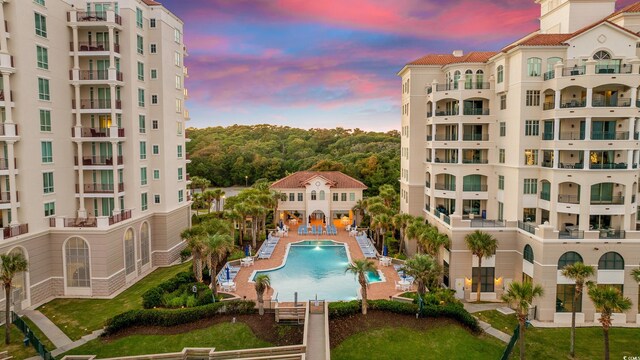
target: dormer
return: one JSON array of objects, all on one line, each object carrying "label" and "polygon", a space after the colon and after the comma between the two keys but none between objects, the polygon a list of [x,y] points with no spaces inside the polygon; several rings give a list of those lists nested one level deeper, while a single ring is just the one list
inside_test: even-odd
[{"label": "dormer", "polygon": [[544,34],[549,34],[560,33],[558,34],[572,33],[584,27],[601,20],[604,15],[613,13],[615,10],[615,4],[616,0],[534,0],[541,6],[540,28],[540,32]]}]

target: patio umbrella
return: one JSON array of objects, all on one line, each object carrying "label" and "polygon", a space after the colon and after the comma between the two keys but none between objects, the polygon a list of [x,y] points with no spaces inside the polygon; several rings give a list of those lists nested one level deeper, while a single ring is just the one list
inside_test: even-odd
[{"label": "patio umbrella", "polygon": [[245,249],[245,256],[249,257],[250,255],[250,251],[249,246],[246,246]]},{"label": "patio umbrella", "polygon": [[388,248],[386,244],[383,247],[383,256],[386,256],[384,257],[388,256]]},{"label": "patio umbrella", "polygon": [[405,281],[407,276],[405,271],[403,268],[402,273],[402,277]]},{"label": "patio umbrella", "polygon": [[230,269],[228,265],[227,265],[225,269],[226,273],[226,279],[228,283],[230,280]]},{"label": "patio umbrella", "polygon": [[283,222],[281,219],[279,222],[279,227],[282,228],[283,228]]},{"label": "patio umbrella", "polygon": [[352,226],[353,227],[357,226],[356,225],[356,221],[354,218]]}]

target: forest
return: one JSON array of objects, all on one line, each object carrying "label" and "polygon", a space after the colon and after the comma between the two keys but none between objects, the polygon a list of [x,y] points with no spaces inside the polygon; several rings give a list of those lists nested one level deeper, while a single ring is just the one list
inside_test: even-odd
[{"label": "forest", "polygon": [[377,195],[379,186],[389,183],[398,189],[400,174],[400,133],[396,130],[385,133],[342,128],[326,129],[303,129],[272,125],[236,125],[228,127],[187,128],[187,137],[192,140],[186,144],[191,162],[187,167],[187,172],[192,176],[198,176],[208,179],[213,187],[227,187],[235,185],[250,185],[260,179],[274,181],[294,172],[304,170],[334,170],[341,171],[365,183],[369,188],[367,195]]}]

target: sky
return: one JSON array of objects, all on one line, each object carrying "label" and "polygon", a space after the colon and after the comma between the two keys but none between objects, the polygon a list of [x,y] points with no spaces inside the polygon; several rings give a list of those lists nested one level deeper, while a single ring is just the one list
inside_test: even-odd
[{"label": "sky", "polygon": [[[265,123],[305,128],[359,128],[364,130],[385,131],[400,128],[400,107],[401,83],[396,74],[406,63],[429,53],[450,53],[458,48],[467,52],[475,50],[494,51],[538,28],[539,6],[532,0],[158,0],[185,22],[184,38],[189,55],[185,60],[190,76],[185,83],[190,93],[187,104],[192,119],[187,126],[199,127]],[[618,0],[618,8],[630,4],[635,0]]]}]

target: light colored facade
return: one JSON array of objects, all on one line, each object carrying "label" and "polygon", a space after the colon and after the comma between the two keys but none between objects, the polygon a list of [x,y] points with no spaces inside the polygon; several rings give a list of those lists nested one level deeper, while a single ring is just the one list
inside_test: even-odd
[{"label": "light colored facade", "polygon": [[17,276],[14,306],[23,307],[39,304],[55,296],[107,297],[150,272],[153,267],[167,265],[175,261],[184,245],[178,233],[189,225],[184,124],[188,117],[184,105],[186,91],[183,85],[186,74],[183,59],[186,54],[182,38],[183,23],[158,3],[150,0],[89,1],[63,0],[2,0],[0,6],[0,54],[1,91],[0,106],[2,113],[0,175],[0,221],[4,231],[0,235],[0,253],[21,251],[29,261],[29,272]]},{"label": "light colored facade", "polygon": [[326,220],[330,219],[334,222],[350,219],[347,224],[351,223],[353,216],[352,209],[363,196],[363,192],[367,187],[361,182],[340,172],[334,171],[319,172],[311,171],[301,171],[290,175],[273,183],[270,188],[283,193],[283,199],[279,201],[277,217],[284,221],[290,218],[295,217],[303,223],[307,223],[311,220]]},{"label": "light colored facade", "polygon": [[[640,83],[640,2],[614,13],[615,0],[537,0],[541,7],[541,29],[496,52],[481,52],[428,55],[406,65],[398,74],[402,79],[401,211],[422,216],[452,238],[452,248],[444,254],[448,270],[447,282],[460,298],[475,299],[476,271],[483,273],[482,299],[498,299],[511,281],[531,278],[544,287],[545,296],[536,302],[536,320],[562,322],[570,321],[572,282],[558,274],[563,265],[580,260],[597,268],[597,283],[617,285],[634,303],[632,310],[615,316],[618,322],[639,323],[639,287],[629,272],[640,265],[640,233],[637,229],[638,167],[640,159],[638,87]],[[481,270],[465,245],[464,236],[476,230],[488,231],[500,241],[495,257],[483,260]],[[597,321],[592,303],[583,295],[577,320],[589,322]]]}]

